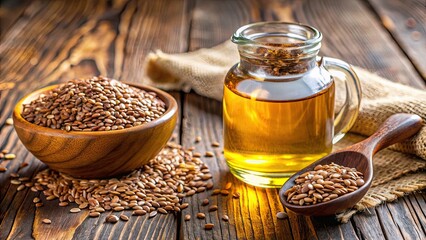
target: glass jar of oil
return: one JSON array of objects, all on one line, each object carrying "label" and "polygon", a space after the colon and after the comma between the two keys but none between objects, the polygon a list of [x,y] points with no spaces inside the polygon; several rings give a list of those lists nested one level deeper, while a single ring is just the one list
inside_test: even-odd
[{"label": "glass jar of oil", "polygon": [[[353,124],[357,116],[361,97],[360,85],[356,75],[348,64],[340,60],[317,56],[321,45],[322,34],[314,28],[306,25],[280,22],[263,22],[243,26],[232,36],[232,41],[237,44],[240,55],[240,61],[230,69],[225,79],[223,105],[224,137],[224,152],[227,163],[232,173],[238,178],[250,184],[265,187],[280,187],[294,173],[331,152],[333,143],[341,139]],[[344,81],[346,88],[346,97],[339,111],[335,111],[335,77]]]}]

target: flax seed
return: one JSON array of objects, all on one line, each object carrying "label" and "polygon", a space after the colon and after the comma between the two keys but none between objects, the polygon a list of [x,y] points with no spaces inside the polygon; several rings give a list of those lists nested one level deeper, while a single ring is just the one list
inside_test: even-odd
[{"label": "flax seed", "polygon": [[214,228],[214,224],[212,223],[208,223],[204,225],[206,226],[204,227],[206,230],[210,230]]},{"label": "flax seed", "polygon": [[81,209],[79,208],[71,208],[70,211],[72,213],[77,213],[81,211]]},{"label": "flax seed", "polygon": [[156,216],[157,215],[157,211],[151,211],[149,214],[149,218],[152,218]]},{"label": "flax seed", "polygon": [[359,187],[365,184],[364,180],[362,179],[357,179],[356,182],[357,187]]},{"label": "flax seed", "polygon": [[209,212],[216,211],[218,210],[218,206],[216,205],[211,205],[209,208]]},{"label": "flax seed", "polygon": [[10,154],[5,154],[4,157],[4,159],[8,160],[12,160],[16,158],[16,155],[12,153],[8,153]]},{"label": "flax seed", "polygon": [[10,173],[10,176],[14,178],[21,176],[17,173]]},{"label": "flax seed", "polygon": [[5,122],[6,125],[13,125],[13,119],[11,118],[7,118]]},{"label": "flax seed", "polygon": [[106,217],[106,222],[115,224],[116,223],[117,223],[119,219],[120,218],[114,215],[108,215],[110,216]]},{"label": "flax seed", "polygon": [[278,212],[276,215],[277,218],[280,219],[284,219],[288,218],[288,214],[285,212]]},{"label": "flax seed", "polygon": [[132,215],[138,216],[145,215],[147,212],[145,210],[139,209],[141,210],[137,210],[133,211]]},{"label": "flax seed", "polygon": [[202,202],[202,206],[205,206],[209,204],[209,200],[208,199],[204,199]]},{"label": "flax seed", "polygon": [[181,204],[180,208],[181,210],[185,209],[190,205],[188,203],[184,203],[182,204]]},{"label": "flax seed", "polygon": [[187,214],[186,214],[184,218],[185,221],[190,221],[191,217],[191,215]]},{"label": "flax seed", "polygon": [[121,220],[124,221],[128,221],[129,219],[129,217],[127,215],[121,214],[120,217]]},{"label": "flax seed", "polygon": [[100,213],[95,211],[96,212],[91,212],[89,213],[89,217],[91,217],[95,218],[100,216]]},{"label": "flax seed", "polygon": [[18,180],[14,179],[10,180],[10,183],[16,185],[20,185],[22,182]]},{"label": "flax seed", "polygon": [[221,195],[225,196],[229,195],[229,191],[227,190],[221,190],[220,193]]},{"label": "flax seed", "polygon": [[212,193],[212,195],[217,195],[221,193],[221,189],[214,189]]},{"label": "flax seed", "polygon": [[204,156],[207,157],[214,157],[214,153],[210,151],[206,151]]},{"label": "flax seed", "polygon": [[53,222],[49,219],[46,218],[41,221],[45,224],[50,224]]},{"label": "flax seed", "polygon": [[203,213],[197,213],[197,215],[196,215],[198,219],[204,219],[205,218],[205,214]]}]

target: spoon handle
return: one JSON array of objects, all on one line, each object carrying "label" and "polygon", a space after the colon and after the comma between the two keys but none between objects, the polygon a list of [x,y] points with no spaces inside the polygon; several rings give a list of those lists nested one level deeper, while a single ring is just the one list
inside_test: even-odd
[{"label": "spoon handle", "polygon": [[393,115],[387,119],[385,121],[378,129],[375,133],[368,138],[361,142],[365,148],[363,152],[372,156],[377,152],[391,145],[402,141],[414,135],[421,129],[422,125],[422,119],[418,115],[410,114],[400,113]]}]

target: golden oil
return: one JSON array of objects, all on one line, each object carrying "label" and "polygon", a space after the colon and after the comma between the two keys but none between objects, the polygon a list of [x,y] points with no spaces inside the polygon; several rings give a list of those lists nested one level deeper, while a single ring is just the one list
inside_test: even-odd
[{"label": "golden oil", "polygon": [[331,152],[334,124],[334,81],[324,81],[322,85],[317,83],[320,69],[314,69],[300,77],[292,78],[285,77],[270,79],[255,79],[239,72],[236,65],[228,74],[225,80],[223,104],[224,138],[224,152],[226,161],[232,173],[241,180],[253,185],[265,187],[280,187],[293,174],[307,165]]}]

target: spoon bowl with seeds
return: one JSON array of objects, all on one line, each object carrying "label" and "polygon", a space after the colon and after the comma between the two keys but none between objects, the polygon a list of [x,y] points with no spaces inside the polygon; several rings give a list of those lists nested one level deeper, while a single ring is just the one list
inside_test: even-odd
[{"label": "spoon bowl with seeds", "polygon": [[163,148],[172,134],[177,120],[177,104],[174,98],[167,93],[152,87],[130,83],[125,84],[116,80],[99,77],[95,77],[88,79],[75,79],[59,85],[50,86],[33,92],[21,99],[17,104],[13,113],[13,120],[15,129],[22,143],[33,155],[53,169],[80,178],[106,178],[127,173],[147,163]]},{"label": "spoon bowl with seeds", "polygon": [[385,121],[378,129],[375,133],[368,138],[358,143],[335,152],[315,162],[293,175],[282,187],[279,192],[280,200],[285,207],[296,213],[309,216],[326,216],[336,214],[354,206],[367,192],[371,185],[373,178],[373,171],[372,158],[375,153],[393,144],[404,140],[416,134],[422,126],[422,120],[419,116],[411,114],[394,114]]}]

